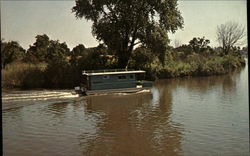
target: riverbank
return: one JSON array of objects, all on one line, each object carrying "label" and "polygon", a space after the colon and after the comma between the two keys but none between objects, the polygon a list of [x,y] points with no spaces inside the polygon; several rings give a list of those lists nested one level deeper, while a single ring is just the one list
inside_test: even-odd
[{"label": "riverbank", "polygon": [[[150,80],[170,78],[190,76],[201,76],[220,75],[229,73],[234,70],[239,69],[245,66],[246,62],[244,57],[236,57],[231,55],[223,56],[209,56],[205,57],[197,54],[192,54],[181,60],[174,57],[163,66],[163,65],[156,61],[152,63],[148,67],[144,67],[143,70],[146,70],[146,79]],[[50,72],[44,63],[36,64],[31,64],[19,62],[14,62],[1,71],[2,73],[2,91],[17,90],[42,88],[51,89],[72,89],[75,85],[79,84],[79,78],[80,73],[78,73],[73,70],[70,67],[62,69],[58,69],[58,71]]]},{"label": "riverbank", "polygon": [[245,67],[246,63],[245,58],[243,57],[236,57],[231,55],[223,56],[210,56],[204,57],[200,55],[196,54],[193,54],[182,60],[173,60],[169,63],[164,66],[162,66],[152,65],[151,68],[146,69],[147,73],[148,73],[147,77],[152,80],[156,79],[173,78],[177,77],[194,76],[204,76],[221,75],[226,74],[238,69]]}]

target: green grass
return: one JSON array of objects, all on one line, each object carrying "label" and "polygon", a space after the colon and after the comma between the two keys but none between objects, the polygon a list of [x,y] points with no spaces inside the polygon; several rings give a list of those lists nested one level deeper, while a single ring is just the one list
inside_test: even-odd
[{"label": "green grass", "polygon": [[218,75],[225,74],[242,67],[246,64],[244,58],[230,55],[222,56],[216,56],[214,55],[206,57],[195,53],[186,57],[186,59],[181,60],[178,58],[173,59],[172,61],[167,63],[164,67],[160,66],[161,65],[157,66],[157,61],[155,61],[152,65],[151,63],[151,67],[148,71],[150,75],[151,79],[164,78],[182,77],[185,76],[201,76]]}]

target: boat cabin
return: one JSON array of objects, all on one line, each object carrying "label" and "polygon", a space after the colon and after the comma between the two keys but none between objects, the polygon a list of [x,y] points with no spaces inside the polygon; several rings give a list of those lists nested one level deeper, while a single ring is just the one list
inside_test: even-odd
[{"label": "boat cabin", "polygon": [[132,88],[136,88],[137,86],[137,80],[138,76],[141,77],[145,74],[145,71],[139,70],[126,70],[115,69],[111,70],[99,70],[87,71],[83,71],[82,76],[83,74],[83,86],[88,90],[100,90],[113,89]]}]

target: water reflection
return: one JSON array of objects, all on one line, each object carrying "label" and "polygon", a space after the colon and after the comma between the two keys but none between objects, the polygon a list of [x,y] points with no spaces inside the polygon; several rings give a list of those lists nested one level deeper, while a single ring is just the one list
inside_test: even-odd
[{"label": "water reflection", "polygon": [[217,76],[199,77],[191,77],[179,78],[171,79],[159,80],[155,83],[155,87],[158,88],[163,88],[160,90],[164,90],[163,87],[166,89],[173,91],[174,89],[183,88],[188,89],[186,90],[200,93],[205,94],[213,88],[215,87],[219,88],[221,87],[224,93],[232,92],[235,91],[237,78],[238,80],[240,76],[239,73],[241,71],[236,71],[229,74]]},{"label": "water reflection", "polygon": [[[79,138],[80,142],[84,141],[86,143],[81,145],[83,151],[83,155],[143,155],[165,155],[166,153],[170,155],[182,155],[183,153],[181,146],[183,142],[183,135],[191,129],[186,130],[183,124],[184,119],[178,120],[178,116],[185,114],[185,107],[179,109],[178,105],[174,110],[173,105],[179,104],[173,101],[176,96],[184,102],[186,97],[182,96],[187,92],[191,92],[195,96],[199,96],[200,100],[207,101],[205,96],[210,94],[210,92],[216,93],[222,90],[222,96],[226,96],[235,94],[236,86],[236,81],[240,75],[236,72],[228,75],[205,77],[189,78],[161,80],[156,82],[150,93],[126,95],[93,96],[86,98],[86,113],[93,114],[97,113],[102,114],[102,120],[96,123],[96,134],[91,137],[89,137],[87,143],[85,135],[80,135]],[[192,96],[189,101],[192,101]]]},{"label": "water reflection", "polygon": [[[247,69],[234,72],[230,74],[219,76],[202,77],[186,78],[174,79],[160,80],[156,82],[155,87],[160,90],[160,95],[164,95],[160,100],[168,100],[172,102],[172,108],[170,115],[174,122],[181,123],[183,130],[181,130],[183,138],[182,145],[183,152],[187,155],[217,155],[219,150],[222,155],[246,155],[249,151],[249,138],[249,127],[247,126],[248,116],[247,93],[247,88],[248,84],[247,79]],[[238,142],[236,138],[241,138],[242,142]],[[227,145],[217,144],[223,142]],[[173,96],[166,97],[171,94]],[[167,101],[162,103],[168,103]]]},{"label": "water reflection", "polygon": [[[97,131],[95,136],[89,141],[87,146],[83,145],[83,155],[160,155],[164,155],[167,153],[171,155],[180,155],[181,132],[178,130],[181,129],[181,125],[172,122],[170,117],[171,113],[171,94],[168,92],[161,92],[160,98],[156,96],[160,93],[157,89],[153,90],[152,95],[149,93],[115,96],[93,96],[87,98],[87,111],[93,113],[102,111],[104,120],[97,124]],[[82,134],[79,138],[82,141],[86,141]]]}]

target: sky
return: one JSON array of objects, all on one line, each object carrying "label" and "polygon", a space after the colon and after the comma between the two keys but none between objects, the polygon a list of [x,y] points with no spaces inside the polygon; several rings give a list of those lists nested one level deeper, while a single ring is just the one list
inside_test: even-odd
[{"label": "sky", "polygon": [[[1,1],[1,38],[5,41],[9,41],[11,40],[18,41],[21,46],[26,49],[35,42],[35,36],[38,35],[47,34],[51,40],[58,40],[61,42],[66,42],[69,48],[71,49],[77,45],[82,44],[86,47],[93,47],[99,44],[92,34],[91,31],[92,22],[84,19],[77,19],[71,9],[75,4],[74,0],[53,1],[25,0],[20,1],[8,0]],[[218,42],[216,40],[216,30],[217,26],[225,23],[228,21],[233,21],[243,25],[247,30],[247,9],[246,0],[178,0],[178,7],[184,20],[184,28],[177,30],[174,34],[168,33],[171,40],[170,44],[174,46],[175,39],[182,44],[187,44],[194,37],[204,37],[210,40],[211,47],[218,46]]]}]

